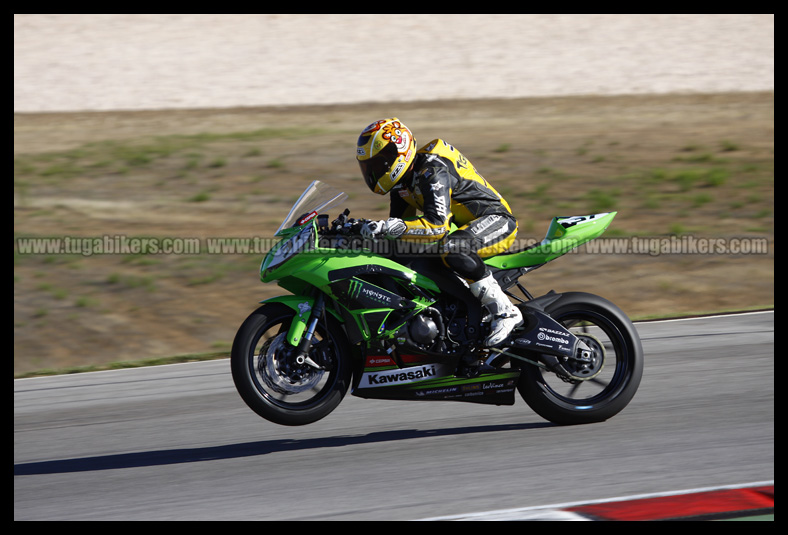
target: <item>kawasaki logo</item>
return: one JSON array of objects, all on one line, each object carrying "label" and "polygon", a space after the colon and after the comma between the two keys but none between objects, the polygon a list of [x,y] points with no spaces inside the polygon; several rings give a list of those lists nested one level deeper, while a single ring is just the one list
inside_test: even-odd
[{"label": "kawasaki logo", "polygon": [[406,371],[399,369],[381,372],[369,373],[365,373],[362,378],[361,386],[366,387],[387,386],[395,384],[404,384],[423,380],[437,376],[437,368],[435,364],[422,366],[420,369],[410,369]]}]

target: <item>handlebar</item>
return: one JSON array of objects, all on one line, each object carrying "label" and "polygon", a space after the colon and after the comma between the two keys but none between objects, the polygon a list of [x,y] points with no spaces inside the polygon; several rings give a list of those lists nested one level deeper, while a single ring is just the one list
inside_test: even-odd
[{"label": "handlebar", "polygon": [[374,220],[361,218],[357,219],[349,218],[350,210],[346,209],[328,225],[329,216],[325,214],[319,215],[317,223],[318,237],[321,247],[357,251],[372,251],[379,255],[400,261],[409,255],[408,250],[401,250],[395,245],[396,241],[379,238],[368,239],[361,235],[361,229],[364,224]]},{"label": "handlebar", "polygon": [[[358,243],[361,238],[361,227],[370,220],[366,219],[355,219],[349,217],[350,209],[345,209],[338,217],[331,222],[330,227],[328,221],[330,217],[326,214],[320,214],[318,217],[317,226],[319,239],[323,242],[323,246],[340,249],[360,248],[364,248],[364,243]],[[371,244],[366,243],[367,246]]]},{"label": "handlebar", "polygon": [[328,225],[328,215],[322,213],[318,218],[318,231],[320,235],[329,236],[355,236],[360,235],[360,231],[362,226],[370,220],[364,219],[359,219],[349,218],[350,210],[346,209],[334,220],[333,220],[330,227]]}]

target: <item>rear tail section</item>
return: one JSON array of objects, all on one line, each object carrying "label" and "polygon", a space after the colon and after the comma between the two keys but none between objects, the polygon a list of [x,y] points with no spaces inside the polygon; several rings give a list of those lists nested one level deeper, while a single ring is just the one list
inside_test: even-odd
[{"label": "rear tail section", "polygon": [[618,212],[610,212],[581,216],[556,217],[551,221],[544,239],[539,243],[520,251],[504,253],[491,258],[485,259],[485,263],[499,269],[509,269],[538,266],[548,262],[603,234]]}]

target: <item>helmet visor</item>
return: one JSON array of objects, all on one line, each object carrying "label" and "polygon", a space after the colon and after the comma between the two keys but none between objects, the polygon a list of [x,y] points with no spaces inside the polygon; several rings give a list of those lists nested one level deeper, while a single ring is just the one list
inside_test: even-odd
[{"label": "helmet visor", "polygon": [[398,157],[397,146],[393,143],[388,143],[377,155],[365,160],[359,160],[360,169],[367,185],[373,192],[381,178],[390,174],[392,168]]}]

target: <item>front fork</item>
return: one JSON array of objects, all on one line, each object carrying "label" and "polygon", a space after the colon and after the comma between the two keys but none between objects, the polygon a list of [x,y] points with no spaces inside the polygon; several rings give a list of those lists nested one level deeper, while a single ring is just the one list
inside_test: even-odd
[{"label": "front fork", "polygon": [[[305,364],[316,369],[326,370],[329,363],[323,362],[319,363],[314,361],[309,355],[312,348],[313,340],[317,325],[325,310],[325,297],[323,293],[318,293],[316,297],[298,296],[292,295],[275,297],[267,300],[262,303],[278,302],[286,305],[294,311],[293,319],[286,336],[287,343],[292,347],[292,357],[296,364],[301,365]],[[321,361],[327,359],[321,358]]]},{"label": "front fork", "polygon": [[[317,369],[326,369],[322,366],[311,359],[309,355],[315,330],[325,308],[325,298],[323,294],[319,293],[312,306],[311,311],[311,315],[305,330],[297,346],[296,355],[295,359],[297,364],[306,364]],[[293,339],[288,332],[288,341]],[[300,325],[299,330],[304,329]],[[292,330],[295,325],[291,325]]]}]

